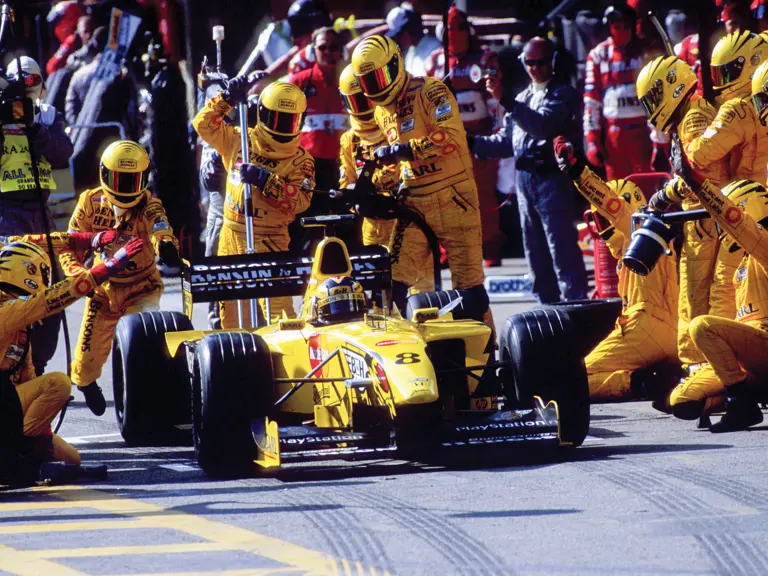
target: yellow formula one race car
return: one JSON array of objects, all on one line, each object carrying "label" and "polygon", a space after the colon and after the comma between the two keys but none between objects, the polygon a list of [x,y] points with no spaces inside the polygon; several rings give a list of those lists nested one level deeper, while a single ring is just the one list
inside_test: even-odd
[{"label": "yellow formula one race car", "polygon": [[[251,330],[217,331],[194,330],[189,319],[180,313],[152,312],[123,317],[118,325],[113,352],[113,373],[116,413],[124,439],[133,445],[183,441],[180,431],[191,428],[197,456],[203,470],[214,475],[240,474],[304,459],[368,455],[379,458],[395,450],[408,456],[438,447],[530,441],[578,447],[583,441],[589,428],[589,399],[583,358],[558,352],[575,348],[567,314],[554,310],[534,310],[508,318],[503,327],[498,362],[492,331],[476,318],[469,293],[451,290],[412,296],[403,315],[387,303],[391,282],[389,253],[385,247],[370,247],[350,257],[343,241],[329,236],[320,243],[312,259],[285,254],[261,254],[208,258],[184,267],[182,284],[187,315],[195,302],[305,295],[301,316]],[[373,306],[363,292],[349,299],[345,284],[383,294]],[[343,302],[347,314],[340,316],[321,312],[330,300]],[[329,281],[337,288],[322,294]]]}]

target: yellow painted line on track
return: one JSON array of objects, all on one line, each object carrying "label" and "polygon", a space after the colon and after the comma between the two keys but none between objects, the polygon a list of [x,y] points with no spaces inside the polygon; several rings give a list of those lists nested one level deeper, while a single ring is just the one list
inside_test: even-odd
[{"label": "yellow painted line on track", "polygon": [[35,490],[61,500],[52,502],[14,503],[0,504],[0,512],[77,508],[88,508],[116,515],[120,519],[45,523],[23,523],[5,526],[0,523],[0,534],[14,534],[100,530],[141,529],[170,529],[198,537],[206,541],[201,543],[136,546],[117,546],[46,550],[17,550],[7,547],[0,547],[0,569],[19,575],[82,576],[81,572],[53,563],[50,559],[72,557],[101,557],[148,554],[179,553],[189,554],[220,551],[242,551],[285,564],[286,568],[174,573],[174,575],[219,574],[234,576],[277,574],[300,570],[312,575],[345,576],[387,576],[388,573],[352,560],[341,558],[246,529],[135,499],[124,498],[101,491],[72,486],[68,487],[43,487]]},{"label": "yellow painted line on track", "polygon": [[0,544],[0,569],[21,576],[87,576],[87,574],[71,568],[57,564],[45,559],[26,556],[22,555],[26,552],[20,552],[12,548]]},{"label": "yellow painted line on track", "polygon": [[18,557],[26,556],[33,558],[55,559],[60,558],[102,557],[147,554],[199,553],[208,552],[233,551],[239,548],[235,545],[228,545],[210,542],[203,543],[165,544],[138,546],[115,546],[62,549],[51,549],[19,550],[15,552]]}]

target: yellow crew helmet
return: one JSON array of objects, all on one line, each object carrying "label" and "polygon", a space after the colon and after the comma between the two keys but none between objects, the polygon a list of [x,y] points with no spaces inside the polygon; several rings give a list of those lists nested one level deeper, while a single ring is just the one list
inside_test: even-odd
[{"label": "yellow crew helmet", "polygon": [[404,68],[403,57],[397,44],[390,38],[379,35],[372,35],[361,41],[355,48],[352,55],[351,64],[354,74],[357,78],[364,94],[375,104],[381,106],[386,106],[394,101],[405,84],[407,75]]},{"label": "yellow crew helmet", "polygon": [[[760,183],[749,180],[740,180],[731,183],[722,189],[722,194],[727,197],[747,214],[756,222],[764,227],[768,228],[768,190]],[[732,237],[718,228],[721,245],[731,253],[735,252],[741,248]]]},{"label": "yellow crew helmet", "polygon": [[299,137],[307,108],[306,96],[300,88],[293,84],[285,82],[272,82],[259,95],[257,107],[257,122],[254,130],[258,138],[265,146],[267,154],[276,157],[286,157],[295,153],[299,144]]},{"label": "yellow crew helmet", "polygon": [[51,284],[51,262],[49,256],[42,247],[29,242],[17,241],[4,246],[0,250],[0,291],[15,297],[34,295],[41,292]]},{"label": "yellow crew helmet", "polygon": [[679,121],[675,114],[688,99],[695,89],[697,82],[695,73],[687,63],[675,57],[668,56],[656,58],[643,67],[638,76],[636,83],[637,94],[651,124],[663,132],[668,133],[672,127],[675,120]]},{"label": "yellow crew helmet", "polygon": [[138,143],[128,140],[120,140],[109,145],[102,154],[100,166],[100,177],[102,188],[115,209],[117,215],[137,205],[145,195],[150,171],[150,159],[146,150]]},{"label": "yellow crew helmet", "polygon": [[752,79],[752,99],[761,123],[765,126],[768,120],[768,59],[756,69]]},{"label": "yellow crew helmet", "polygon": [[728,34],[719,40],[713,49],[711,61],[711,73],[716,102],[721,104],[729,99],[737,97],[746,97],[749,93],[752,77],[759,64],[768,56],[768,45],[764,37],[747,31]]},{"label": "yellow crew helmet", "polygon": [[380,134],[380,130],[373,118],[375,106],[371,102],[363,93],[357,78],[355,76],[351,65],[347,65],[342,72],[339,81],[339,89],[344,106],[350,117],[350,122],[352,127],[359,136],[369,139],[374,138]]}]

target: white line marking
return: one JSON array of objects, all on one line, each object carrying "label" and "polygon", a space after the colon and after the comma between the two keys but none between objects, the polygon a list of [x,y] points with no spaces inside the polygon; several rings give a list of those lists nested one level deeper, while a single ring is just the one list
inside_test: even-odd
[{"label": "white line marking", "polygon": [[67,438],[65,438],[66,441],[73,444],[84,444],[102,442],[106,442],[106,439],[115,438],[121,438],[121,434],[117,433],[111,433],[109,434],[104,434],[90,435]]},{"label": "white line marking", "polygon": [[177,472],[195,472],[201,469],[195,465],[183,464],[164,464],[157,467],[171,470]]}]

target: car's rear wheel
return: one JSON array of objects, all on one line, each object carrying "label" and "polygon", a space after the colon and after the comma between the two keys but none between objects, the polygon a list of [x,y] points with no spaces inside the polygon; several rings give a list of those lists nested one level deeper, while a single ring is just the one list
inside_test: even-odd
[{"label": "car's rear wheel", "polygon": [[268,346],[260,336],[251,333],[224,332],[206,335],[196,347],[193,405],[194,422],[193,436],[198,463],[207,474],[218,476],[242,476],[253,470],[256,448],[252,436],[250,423],[253,419],[267,416],[271,413],[274,402],[273,368]]},{"label": "car's rear wheel", "polygon": [[501,335],[500,358],[509,361],[509,365],[501,370],[503,388],[507,399],[522,409],[532,406],[534,396],[539,396],[545,403],[553,400],[557,402],[560,422],[560,441],[565,445],[578,446],[582,444],[589,430],[590,418],[589,390],[586,370],[583,359],[578,350],[578,335],[574,330],[568,314],[556,308],[532,310],[507,318]]},{"label": "car's rear wheel", "polygon": [[188,440],[188,434],[180,432],[178,426],[190,424],[191,420],[189,381],[183,349],[172,358],[166,345],[165,333],[193,330],[190,320],[182,314],[175,312],[144,312],[125,316],[118,322],[113,343],[113,388],[116,418],[122,435],[126,442],[132,445],[150,445],[174,443],[183,443]]},{"label": "car's rear wheel", "polygon": [[586,356],[604,339],[608,336],[614,327],[617,318],[622,312],[622,298],[616,298],[600,299],[567,301],[540,306],[544,309],[551,308],[567,313],[574,330],[578,336],[578,349],[581,356]]}]

